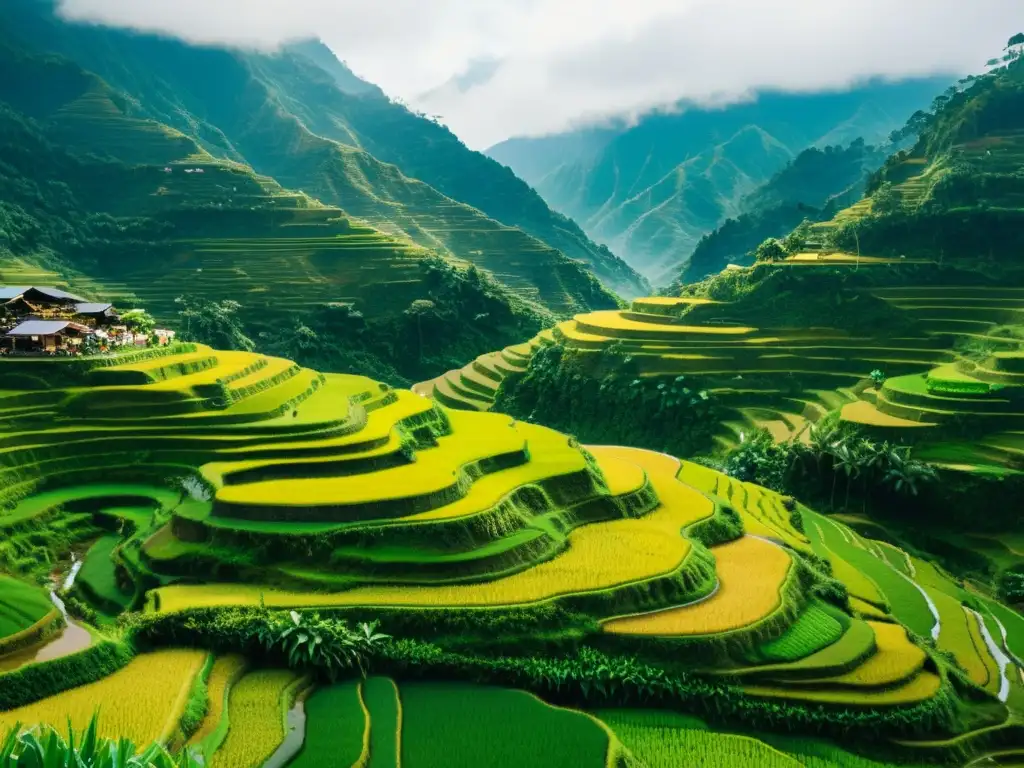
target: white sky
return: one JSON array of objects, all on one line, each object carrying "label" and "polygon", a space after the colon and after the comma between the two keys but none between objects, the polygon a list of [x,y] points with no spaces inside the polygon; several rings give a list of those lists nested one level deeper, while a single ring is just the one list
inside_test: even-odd
[{"label": "white sky", "polygon": [[360,76],[377,84],[390,95],[437,115],[472,148],[482,149],[510,136],[544,134],[601,117],[633,114],[687,98],[703,101],[727,101],[763,87],[803,90],[840,87],[865,77],[979,72],[1015,32],[1024,31],[1024,0],[59,0],[66,17],[163,32],[195,41],[271,48],[288,39],[319,36]]}]

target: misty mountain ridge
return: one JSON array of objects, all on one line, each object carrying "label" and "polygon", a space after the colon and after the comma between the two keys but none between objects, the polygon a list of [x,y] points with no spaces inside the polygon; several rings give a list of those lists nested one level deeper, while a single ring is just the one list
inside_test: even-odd
[{"label": "misty mountain ridge", "polygon": [[741,201],[806,148],[848,144],[859,137],[874,145],[903,124],[910,114],[926,105],[955,78],[951,74],[893,82],[876,79],[860,83],[847,90],[810,93],[761,92],[749,100],[724,106],[708,107],[681,102],[676,110],[651,112],[635,122],[585,128],[545,137],[510,139],[486,150],[490,156],[507,165],[538,190],[551,206],[579,222],[595,241],[606,244],[652,280],[664,282],[686,262],[700,238],[742,211]]}]

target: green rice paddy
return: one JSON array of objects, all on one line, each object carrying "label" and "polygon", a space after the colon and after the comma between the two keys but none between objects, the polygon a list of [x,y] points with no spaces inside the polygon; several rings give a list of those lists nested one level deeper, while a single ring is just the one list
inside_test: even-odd
[{"label": "green rice paddy", "polygon": [[605,767],[609,744],[608,735],[595,721],[580,713],[553,707],[522,691],[453,683],[403,683],[401,687],[403,714],[402,765],[406,768],[431,768],[442,765],[452,768],[476,768],[487,765],[496,768],[515,768],[526,765],[542,768]]}]

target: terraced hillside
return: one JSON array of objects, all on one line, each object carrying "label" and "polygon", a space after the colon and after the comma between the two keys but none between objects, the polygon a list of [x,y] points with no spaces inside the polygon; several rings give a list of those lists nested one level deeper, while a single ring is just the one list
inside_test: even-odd
[{"label": "terraced hillside", "polygon": [[[525,299],[561,313],[616,304],[590,271],[633,294],[643,290],[644,280],[607,250],[592,244],[575,224],[552,212],[533,190],[489,159],[467,149],[446,130],[375,93],[355,97],[338,86],[321,65],[290,49],[273,56],[231,50],[198,48],[167,39],[66,22],[42,2],[15,0],[0,9],[4,30],[2,65],[19,75],[0,86],[0,102],[37,123],[49,141],[78,158],[98,156],[129,168],[95,186],[101,194],[81,194],[82,205],[91,211],[171,219],[178,248],[148,263],[189,261],[193,224],[205,224],[202,238],[226,239],[226,250],[260,249],[257,241],[299,239],[299,243],[271,243],[280,250],[299,252],[298,275],[314,278],[344,296],[353,292],[353,273],[340,286],[325,264],[344,260],[332,243],[346,231],[330,225],[333,219],[353,217],[387,234],[381,241],[411,244],[489,271]],[[165,200],[160,172],[172,161],[185,161],[194,173]],[[252,175],[251,179],[201,177],[210,162]],[[138,260],[129,252],[100,277],[111,280]],[[310,195],[337,207],[318,217],[307,212]],[[85,259],[57,241],[55,250],[76,268]],[[153,202],[177,204],[175,217],[149,211]],[[300,193],[258,188],[270,178]],[[297,222],[313,229],[304,233],[282,225]],[[311,267],[302,257],[311,252],[320,261]],[[46,97],[20,86],[31,81]],[[370,248],[365,261],[379,262]],[[395,123],[404,126],[396,143]]]},{"label": "terraced hillside", "polygon": [[[408,680],[409,674],[526,688],[556,703],[621,708],[642,701],[715,719],[730,728],[779,729],[853,739],[868,732],[881,757],[947,762],[1024,750],[1014,717],[1023,695],[1024,617],[994,601],[973,602],[975,614],[962,609],[963,589],[931,564],[871,540],[776,493],[670,456],[633,448],[586,446],[552,430],[497,414],[451,410],[411,391],[395,390],[363,377],[320,374],[278,358],[185,345],[125,357],[0,360],[3,473],[0,527],[11,537],[29,533],[41,556],[60,559],[71,546],[85,557],[63,594],[74,612],[62,634],[28,637],[25,654],[0,671],[0,724],[62,721],[67,710],[81,723],[92,701],[109,713],[103,732],[206,748],[214,765],[256,765],[267,759],[323,763],[325,728],[352,762],[407,760],[426,766],[446,743],[437,725],[473,715],[507,722],[488,744],[519,760],[527,748],[510,729],[536,718],[580,764],[634,765],[633,748],[656,766],[660,749],[647,744],[656,716],[608,717],[606,725],[510,691],[462,689],[469,701]],[[311,678],[326,671],[293,658],[294,671],[259,668],[258,659],[287,661],[245,633],[279,620],[329,629],[338,618],[377,619],[394,640],[376,642],[370,661],[384,677],[319,690],[303,705]],[[15,562],[0,587],[0,608],[27,592],[28,564]],[[580,333],[633,329],[641,320],[621,315],[583,318]],[[163,671],[148,685],[153,700],[127,702],[123,693],[155,666]],[[133,608],[126,645],[104,631],[114,615]],[[208,702],[199,724],[183,716],[201,678]],[[86,644],[39,656],[82,624],[89,626]],[[234,655],[212,662],[203,652],[165,650],[179,645],[250,656],[251,672]],[[701,740],[699,723],[674,724],[670,742]],[[473,765],[480,736],[459,745],[454,764]],[[764,742],[725,740],[718,746],[776,755]],[[90,520],[95,527],[64,536],[70,518]],[[12,636],[41,619],[32,614],[5,629]],[[661,335],[699,333],[666,322]],[[306,745],[289,735],[303,721]],[[564,765],[545,748],[543,764]],[[940,656],[920,636],[937,638]]]},{"label": "terraced hillside", "polygon": [[[962,464],[995,465],[1010,470],[1020,466],[1012,434],[1019,409],[1016,337],[991,335],[994,328],[1018,325],[1024,320],[1024,289],[983,286],[943,286],[871,287],[865,292],[894,310],[901,319],[895,333],[884,331],[861,335],[842,328],[760,328],[739,324],[728,304],[702,298],[653,297],[634,301],[629,310],[589,313],[561,323],[524,344],[479,357],[468,365],[414,388],[451,408],[489,410],[500,383],[507,375],[526,372],[532,353],[543,346],[558,343],[578,353],[595,376],[606,371],[609,363],[602,355],[613,348],[628,356],[631,371],[641,377],[685,377],[695,380],[722,404],[727,414],[716,442],[724,449],[736,445],[742,433],[766,427],[778,441],[807,437],[809,424],[840,408],[844,419],[919,442],[945,441],[950,433],[938,425],[965,418],[984,436]],[[963,343],[974,341],[1004,349],[977,363],[961,350]],[[794,260],[791,266],[834,267],[838,261]],[[884,373],[884,385],[873,386],[871,371]],[[990,450],[1002,444],[1008,451]]]}]

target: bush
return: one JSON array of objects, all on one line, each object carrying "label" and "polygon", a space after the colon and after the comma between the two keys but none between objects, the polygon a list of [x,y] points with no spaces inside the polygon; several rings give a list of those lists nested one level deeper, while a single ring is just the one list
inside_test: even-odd
[{"label": "bush", "polygon": [[636,362],[616,344],[597,355],[577,353],[560,345],[551,345],[537,350],[524,374],[506,377],[499,387],[494,409],[526,421],[540,423],[563,432],[575,434],[585,443],[627,445],[660,451],[683,457],[691,456],[710,447],[713,434],[720,420],[719,408],[714,397],[697,383],[683,376],[638,377]]},{"label": "bush", "polygon": [[60,693],[66,690],[93,682],[110,675],[126,666],[134,656],[133,648],[127,644],[104,640],[81,652],[42,664],[31,664],[14,671],[0,675],[0,710],[13,709]]}]

